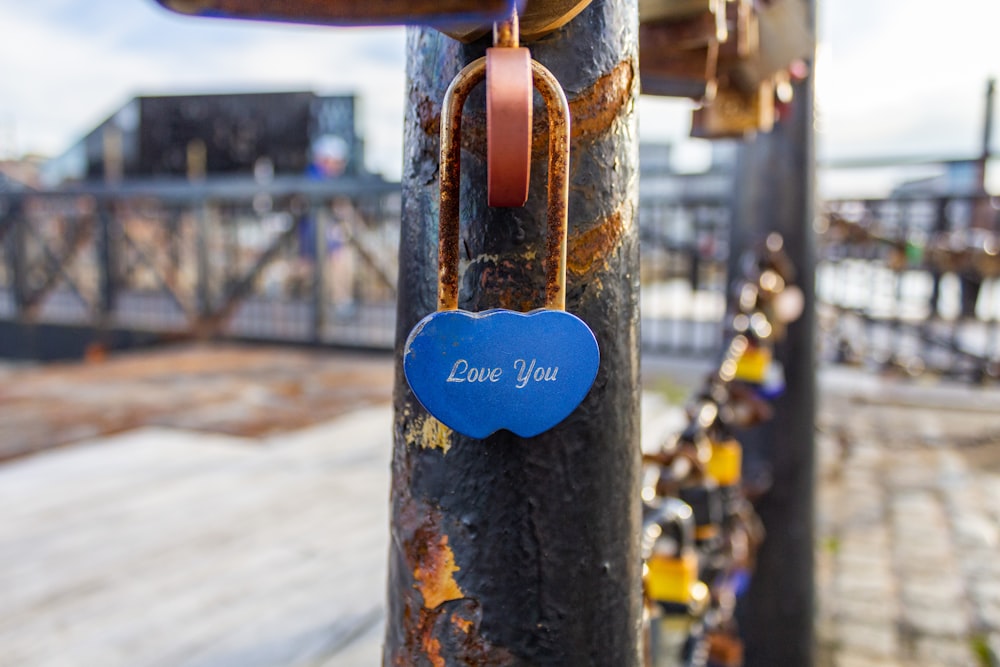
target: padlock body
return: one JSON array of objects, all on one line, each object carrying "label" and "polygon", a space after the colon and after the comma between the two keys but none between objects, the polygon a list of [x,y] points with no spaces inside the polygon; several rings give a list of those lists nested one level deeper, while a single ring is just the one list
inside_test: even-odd
[{"label": "padlock body", "polygon": [[750,345],[737,362],[734,379],[752,384],[764,384],[773,356],[772,350],[768,346],[758,345]]},{"label": "padlock body", "polygon": [[716,481],[719,486],[724,487],[734,486],[740,482],[741,478],[742,456],[742,447],[739,442],[734,439],[712,442],[710,459],[706,464],[706,473]]},{"label": "padlock body", "polygon": [[522,437],[532,437],[550,429],[568,416],[585,398],[596,377],[600,361],[599,347],[591,330],[581,319],[564,311],[542,309],[526,313],[496,309],[476,313],[456,310],[433,312],[414,327],[405,345],[403,362],[405,376],[416,397],[429,413],[451,429],[467,436],[482,439],[501,429],[506,429]]},{"label": "padlock body", "polygon": [[664,604],[688,606],[692,598],[692,588],[697,581],[698,575],[698,563],[696,554],[691,551],[687,551],[678,557],[654,555],[647,559],[646,564],[647,571],[644,580],[646,595],[650,600]]}]

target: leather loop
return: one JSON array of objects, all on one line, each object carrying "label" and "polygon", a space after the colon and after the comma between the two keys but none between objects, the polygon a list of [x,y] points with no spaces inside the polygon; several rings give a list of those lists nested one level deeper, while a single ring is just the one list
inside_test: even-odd
[{"label": "leather loop", "polygon": [[516,48],[493,47],[486,49],[487,122],[487,160],[488,204],[495,207],[522,207],[527,199],[531,157],[532,108],[533,89],[531,61],[528,48]]}]

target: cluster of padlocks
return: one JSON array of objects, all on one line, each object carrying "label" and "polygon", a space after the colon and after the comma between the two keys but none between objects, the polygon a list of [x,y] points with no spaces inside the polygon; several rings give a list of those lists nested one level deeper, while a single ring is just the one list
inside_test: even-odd
[{"label": "cluster of padlocks", "polygon": [[683,432],[663,444],[657,452],[643,456],[650,474],[642,492],[644,513],[642,542],[647,664],[651,667],[686,666],[738,667],[743,664],[743,648],[735,618],[736,604],[749,585],[757,549],[765,534],[750,500],[763,490],[742,480],[743,448],[734,433],[770,419],[773,411],[770,402],[784,391],[784,372],[773,354],[774,344],[784,336],[785,327],[802,313],[803,293],[791,283],[795,273],[782,248],[782,237],[772,233],[760,251],[746,257],[741,281],[735,286],[733,315],[729,318],[727,341],[717,367],[712,371],[688,408],[688,422]]},{"label": "cluster of padlocks", "polygon": [[703,138],[741,138],[749,133],[772,130],[778,107],[791,101],[793,80],[805,76],[805,60],[813,50],[814,39],[809,29],[805,5],[799,0],[772,0],[766,3],[747,0],[640,0],[640,72],[643,94],[692,98],[702,105],[693,111],[691,135]]}]

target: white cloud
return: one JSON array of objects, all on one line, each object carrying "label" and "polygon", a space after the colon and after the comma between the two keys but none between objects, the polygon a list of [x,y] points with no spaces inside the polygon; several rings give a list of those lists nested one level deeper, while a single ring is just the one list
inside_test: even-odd
[{"label": "white cloud", "polygon": [[399,175],[401,158],[404,70],[402,29],[330,29],[174,17],[141,0],[129,4],[143,7],[142,11],[126,17],[132,23],[115,20],[116,1],[94,2],[91,18],[98,28],[87,32],[53,18],[63,14],[66,6],[58,0],[39,0],[34,12],[1,7],[0,70],[14,74],[0,79],[0,123],[15,123],[18,151],[57,154],[136,94],[276,90],[311,90],[321,93],[359,92],[363,108],[366,112],[359,120],[369,151],[369,167],[393,176]]},{"label": "white cloud", "polygon": [[933,0],[836,0],[829,0],[825,6],[822,57],[817,93],[822,122],[821,146],[826,153],[839,155],[916,154],[973,155],[978,153],[982,121],[983,99],[987,78],[1000,74],[1000,56],[995,37],[996,26],[1000,24],[1000,3],[995,0],[954,0],[945,5]]},{"label": "white cloud", "polygon": [[[368,148],[369,166],[393,176],[399,176],[405,94],[403,29],[328,29],[186,18],[168,14],[151,0],[36,0],[0,5],[0,142],[16,127],[16,150],[58,153],[136,94],[253,90],[314,90],[319,93],[358,92],[362,97],[361,128]],[[817,85],[822,154],[841,156],[942,153],[948,155],[978,152],[983,92],[987,77],[1000,75],[1000,57],[994,34],[1000,19],[999,0],[952,0],[946,6],[932,0],[821,0],[821,61]],[[689,130],[691,102],[643,97],[638,104],[642,139],[684,141]],[[0,143],[0,153],[13,149]]]}]

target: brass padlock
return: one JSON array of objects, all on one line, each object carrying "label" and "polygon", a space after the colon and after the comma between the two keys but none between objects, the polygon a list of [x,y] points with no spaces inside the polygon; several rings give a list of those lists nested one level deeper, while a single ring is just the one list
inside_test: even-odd
[{"label": "brass padlock", "polygon": [[727,37],[725,0],[644,0],[639,4],[640,20],[640,80],[643,93],[662,96],[689,97],[696,100],[710,100],[714,95],[717,66],[720,45]]},{"label": "brass padlock", "polygon": [[674,47],[676,26],[671,24],[641,24],[640,29],[640,84],[642,94],[671,97],[686,97],[698,101],[709,101],[715,97],[719,43],[715,40],[701,46],[680,49]]},{"label": "brass padlock", "polygon": [[757,7],[756,12],[760,44],[759,51],[756,57],[746,60],[744,77],[750,85],[758,84],[787,69],[795,60],[806,60],[811,58],[815,48],[815,40],[808,16],[808,9],[804,0],[772,0]]},{"label": "brass padlock", "polygon": [[662,614],[696,616],[702,611],[708,595],[707,587],[699,580],[699,561],[695,546],[695,531],[693,508],[677,498],[665,498],[647,508],[640,550],[644,559],[643,578],[644,593],[647,599],[658,607],[657,611]]},{"label": "brass padlock", "polygon": [[730,138],[742,139],[757,132],[769,132],[773,127],[775,120],[775,108],[773,87],[770,81],[765,81],[749,96],[745,95],[738,89],[724,80],[720,80],[715,98],[693,111],[691,136],[705,139]]},{"label": "brass padlock", "polygon": [[438,310],[421,320],[411,331],[403,351],[404,374],[415,396],[429,413],[454,431],[479,440],[503,428],[523,437],[537,436],[565,419],[585,397],[596,377],[601,356],[593,333],[581,319],[565,311],[569,136],[569,109],[563,90],[553,75],[537,61],[531,61],[533,81],[547,105],[549,131],[548,192],[544,308],[525,313],[501,309],[473,312],[458,310],[459,292],[460,190],[461,122],[463,105],[471,90],[485,79],[486,59],[482,58],[465,67],[451,83],[442,102],[438,274]]},{"label": "brass padlock", "polygon": [[730,437],[725,439],[711,439],[711,455],[705,467],[706,475],[712,477],[720,487],[731,487],[738,486],[741,479],[742,457],[742,445],[735,439]]}]

